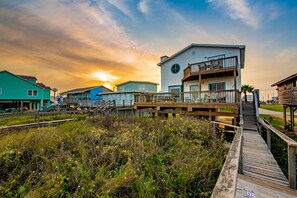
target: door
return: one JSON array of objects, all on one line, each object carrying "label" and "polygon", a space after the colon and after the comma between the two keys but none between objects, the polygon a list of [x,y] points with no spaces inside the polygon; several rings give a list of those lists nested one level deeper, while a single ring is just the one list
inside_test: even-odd
[{"label": "door", "polygon": [[176,85],[178,86],[169,86],[168,88],[170,93],[173,93],[174,98],[177,100],[181,100],[181,94],[182,90],[181,87],[183,86],[179,85]]},{"label": "door", "polygon": [[198,102],[200,98],[200,92],[199,85],[190,85],[190,87],[191,97],[190,97],[192,102]]}]

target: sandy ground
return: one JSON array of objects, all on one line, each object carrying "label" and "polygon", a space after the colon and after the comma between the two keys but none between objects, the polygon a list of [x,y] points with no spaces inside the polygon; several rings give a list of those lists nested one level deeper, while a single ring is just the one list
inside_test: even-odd
[{"label": "sandy ground", "polygon": [[[259,114],[268,114],[276,117],[283,118],[283,112],[280,112],[268,110],[259,108]],[[295,123],[297,123],[297,114],[296,110],[294,114],[295,116]],[[290,119],[289,112],[286,113],[287,117],[287,121],[288,120]]]}]

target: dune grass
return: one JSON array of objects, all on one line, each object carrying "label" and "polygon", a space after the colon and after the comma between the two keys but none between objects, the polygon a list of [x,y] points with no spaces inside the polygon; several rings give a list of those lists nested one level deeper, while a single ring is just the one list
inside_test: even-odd
[{"label": "dune grass", "polygon": [[198,121],[191,118],[180,118],[165,120],[108,116],[68,123],[55,127],[32,129],[26,131],[0,135],[0,197],[129,197],[209,197],[211,193],[219,174],[228,149],[223,139],[216,139],[212,137],[208,121]]},{"label": "dune grass", "polygon": [[[10,126],[14,125],[23,124],[34,123],[34,116],[24,116],[20,117],[16,117],[4,118],[0,118],[0,126]],[[80,116],[82,115],[76,114],[58,114],[54,115],[44,115],[40,116],[40,121],[49,121],[62,119],[75,118]]]}]

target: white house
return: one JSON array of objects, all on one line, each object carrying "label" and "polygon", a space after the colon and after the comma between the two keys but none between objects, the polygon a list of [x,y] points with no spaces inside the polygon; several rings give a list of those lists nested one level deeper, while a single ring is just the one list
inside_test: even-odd
[{"label": "white house", "polygon": [[[169,57],[167,56],[161,56],[161,62],[157,65],[161,67],[161,92],[186,92],[201,91],[240,90],[241,88],[241,69],[244,68],[245,50],[245,45],[233,45],[211,44],[192,44],[181,50]],[[231,69],[229,73],[228,72],[229,67]],[[234,74],[234,67],[236,68]]]}]

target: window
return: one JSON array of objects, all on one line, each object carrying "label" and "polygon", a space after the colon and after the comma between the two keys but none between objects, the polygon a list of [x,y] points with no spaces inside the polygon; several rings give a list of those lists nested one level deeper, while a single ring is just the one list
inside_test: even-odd
[{"label": "window", "polygon": [[219,83],[213,83],[209,84],[209,91],[218,91],[225,90],[225,83],[223,82]]},{"label": "window", "polygon": [[174,74],[177,74],[180,70],[180,65],[178,64],[173,64],[171,68],[171,72]]},{"label": "window", "polygon": [[27,95],[30,96],[38,96],[38,94],[37,90],[28,90]]},{"label": "window", "polygon": [[138,86],[138,90],[144,91],[145,89],[145,84],[139,84]]}]

